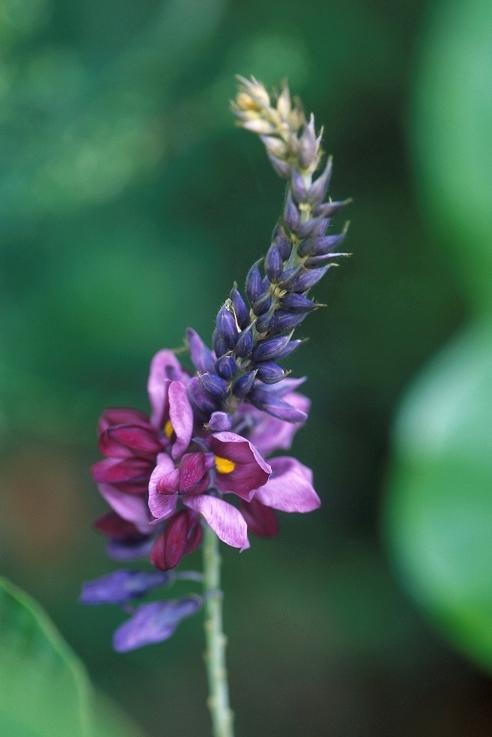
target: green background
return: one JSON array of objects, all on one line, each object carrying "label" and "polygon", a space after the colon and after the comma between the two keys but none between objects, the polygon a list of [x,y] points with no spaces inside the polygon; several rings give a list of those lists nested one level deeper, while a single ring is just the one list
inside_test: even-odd
[{"label": "green background", "polygon": [[255,542],[246,554],[224,551],[228,653],[238,736],[389,737],[489,737],[491,729],[492,605],[492,345],[491,341],[492,207],[491,177],[492,83],[491,8],[488,0],[433,2],[260,2],[256,0],[62,0],[4,0],[0,9],[0,438],[2,449],[0,549],[4,574],[39,600],[88,668],[92,680],[153,737],[208,735],[200,617],[185,622],[168,644],[121,656],[110,651],[111,631],[122,618],[119,611],[83,608],[76,602],[81,583],[112,568],[90,523],[103,508],[87,469],[96,460],[95,425],[103,406],[122,404],[146,408],[145,385],[149,359],[158,348],[178,346],[188,325],[209,336],[216,311],[231,285],[265,249],[284,194],[255,137],[235,128],[228,109],[236,73],[254,74],[271,85],[286,77],[325,130],[325,146],[336,157],[332,196],[353,198],[348,245],[354,256],[317,288],[316,297],[329,305],[302,326],[310,340],[290,362],[296,373],[310,376],[305,389],[314,402],[310,422],[296,438],[295,454],[313,469],[324,507],[313,516],[283,516],[279,539]]}]

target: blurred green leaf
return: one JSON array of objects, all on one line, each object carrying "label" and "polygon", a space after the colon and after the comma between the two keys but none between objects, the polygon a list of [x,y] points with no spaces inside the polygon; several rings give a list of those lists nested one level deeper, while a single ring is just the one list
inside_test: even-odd
[{"label": "blurred green leaf", "polygon": [[453,641],[482,665],[492,669],[492,445],[491,420],[492,396],[492,347],[489,322],[469,330],[454,341],[416,382],[405,399],[398,420],[396,436],[396,455],[391,474],[386,521],[388,537],[397,563],[408,586]]},{"label": "blurred green leaf", "polygon": [[426,34],[416,89],[415,126],[414,135],[425,200],[431,216],[437,223],[443,237],[443,244],[456,262],[460,274],[465,280],[469,297],[473,303],[490,305],[492,301],[492,250],[491,246],[492,224],[492,147],[489,142],[492,126],[492,78],[491,7],[489,0],[472,0],[466,3],[446,0],[433,7],[433,17]]},{"label": "blurred green leaf", "polygon": [[10,737],[95,737],[138,737],[138,733],[116,709],[102,701],[95,702],[89,682],[81,665],[37,603],[6,580],[0,579],[0,680],[2,684],[0,691],[0,734]]}]

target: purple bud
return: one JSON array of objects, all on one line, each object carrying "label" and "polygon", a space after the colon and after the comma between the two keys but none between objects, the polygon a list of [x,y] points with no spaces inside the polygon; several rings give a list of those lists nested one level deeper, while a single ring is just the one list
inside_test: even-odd
[{"label": "purple bud", "polygon": [[265,292],[259,299],[252,304],[252,308],[255,315],[259,316],[265,313],[270,309],[272,302],[272,298],[270,292]]},{"label": "purple bud", "polygon": [[216,330],[223,339],[228,350],[234,347],[237,337],[237,329],[234,317],[231,311],[224,305],[219,310],[216,320]]},{"label": "purple bud", "polygon": [[250,269],[246,278],[246,292],[250,303],[254,303],[262,294],[264,290],[263,280],[259,266],[260,261],[257,261]]},{"label": "purple bud", "polygon": [[318,150],[318,142],[316,136],[313,114],[311,115],[309,123],[304,126],[304,129],[299,141],[299,159],[302,167],[307,168],[314,163]]},{"label": "purple bud", "polygon": [[332,157],[330,156],[327,160],[325,167],[321,175],[314,181],[309,190],[309,201],[314,204],[321,204],[325,197],[330,181],[332,173]]},{"label": "purple bud", "polygon": [[307,200],[307,193],[306,186],[304,178],[297,169],[293,169],[291,176],[291,189],[294,200],[299,203]]},{"label": "purple bud", "polygon": [[227,349],[226,343],[223,337],[218,330],[214,330],[212,338],[215,354],[219,357],[226,353]]},{"label": "purple bud", "polygon": [[235,284],[230,293],[230,297],[234,310],[236,317],[237,322],[239,326],[243,329],[248,325],[249,321],[249,311],[245,301],[236,286]]},{"label": "purple bud", "polygon": [[223,355],[217,360],[215,365],[217,373],[224,379],[228,381],[233,377],[237,369],[237,365],[233,357],[229,355]]},{"label": "purple bud", "polygon": [[232,390],[233,394],[237,397],[242,399],[247,396],[254,384],[255,379],[257,371],[255,370],[247,373],[240,377],[233,383]]},{"label": "purple bud", "polygon": [[290,257],[292,249],[292,245],[289,239],[283,230],[280,227],[275,234],[275,242],[279,251],[281,259],[285,261]]},{"label": "purple bud", "polygon": [[300,238],[313,237],[324,234],[329,223],[330,222],[328,218],[320,217],[314,217],[300,224],[297,232]]},{"label": "purple bud", "polygon": [[290,175],[291,168],[290,165],[283,160],[278,158],[271,153],[267,150],[268,157],[275,171],[280,177],[288,179]]},{"label": "purple bud", "polygon": [[269,328],[272,318],[270,311],[258,318],[255,324],[258,333],[264,333],[268,332]]},{"label": "purple bud", "polygon": [[253,338],[252,327],[242,331],[237,341],[235,348],[235,354],[239,357],[244,358],[249,356],[253,348]]},{"label": "purple bud", "polygon": [[226,412],[218,411],[213,412],[208,423],[209,429],[213,432],[229,431],[231,429],[232,425],[230,417]]},{"label": "purple bud", "polygon": [[287,346],[290,340],[291,336],[290,334],[286,336],[282,336],[264,340],[257,344],[253,351],[253,359],[255,362],[266,361],[277,358]]},{"label": "purple bud", "polygon": [[205,390],[199,377],[194,377],[187,383],[187,389],[189,398],[194,407],[202,417],[209,417],[211,413],[215,411],[217,408],[216,404],[211,397]]},{"label": "purple bud", "polygon": [[307,418],[307,414],[301,410],[297,409],[284,400],[279,396],[270,391],[265,391],[265,388],[256,383],[253,389],[248,396],[249,401],[259,408],[278,418],[288,422],[304,422]]},{"label": "purple bud", "polygon": [[284,289],[289,288],[292,281],[301,271],[302,266],[291,267],[287,268],[283,271],[281,279],[279,281],[279,286]]},{"label": "purple bud", "polygon": [[307,240],[302,245],[299,250],[300,254],[304,256],[307,255],[313,256],[324,255],[340,245],[345,240],[345,233],[319,237]]},{"label": "purple bud", "polygon": [[169,582],[169,574],[157,571],[119,570],[89,582],[83,585],[80,597],[81,603],[90,605],[111,604],[123,604],[135,598],[142,597],[154,588],[164,585]]},{"label": "purple bud", "polygon": [[281,352],[276,355],[276,360],[283,360],[291,354],[305,341],[300,339],[291,340],[287,345]]},{"label": "purple bud", "polygon": [[350,198],[343,201],[338,201],[330,202],[322,204],[316,208],[316,214],[325,217],[330,217],[344,207],[351,203],[352,200]]},{"label": "purple bud", "polygon": [[[338,252],[336,253],[329,253],[322,255],[310,257],[304,262],[305,268],[313,268],[319,266],[321,266],[328,261],[332,259],[343,257],[347,257],[351,254],[348,253]],[[336,264],[332,264],[332,266],[336,266]]]},{"label": "purple bud", "polygon": [[147,645],[163,641],[171,637],[177,627],[182,620],[194,614],[201,608],[203,601],[199,596],[192,596],[177,600],[159,601],[143,604],[137,608],[131,618],[119,627],[116,631],[113,638],[113,647],[118,652],[126,652]]},{"label": "purple bud", "polygon": [[296,231],[299,225],[300,221],[300,215],[298,210],[292,199],[291,193],[289,191],[284,209],[284,221],[288,228],[292,231]]},{"label": "purple bud", "polygon": [[329,268],[329,266],[324,266],[326,267],[305,270],[298,275],[290,284],[290,289],[295,292],[305,292],[315,285],[325,274]]},{"label": "purple bud", "polygon": [[295,313],[279,310],[274,315],[270,324],[270,329],[271,333],[278,333],[293,329],[299,325],[304,320],[308,313]]},{"label": "purple bud", "polygon": [[270,282],[274,282],[280,275],[282,271],[282,258],[280,254],[280,250],[274,240],[268,250],[265,259],[265,270]]},{"label": "purple bud", "polygon": [[199,378],[205,391],[213,397],[220,398],[224,396],[227,392],[227,383],[220,377],[213,373],[206,373],[199,376]]},{"label": "purple bud", "polygon": [[281,380],[285,377],[285,373],[283,368],[277,364],[273,362],[266,362],[261,364],[258,370],[257,377],[260,381],[268,384],[272,384],[276,383]]},{"label": "purple bud", "polygon": [[316,305],[313,300],[302,294],[292,293],[285,295],[282,299],[281,305],[284,310],[294,312],[308,312],[314,309]]},{"label": "purple bud", "polygon": [[196,369],[200,371],[208,371],[213,370],[214,362],[214,358],[211,350],[206,345],[196,331],[189,327],[186,332],[186,337],[191,359]]}]

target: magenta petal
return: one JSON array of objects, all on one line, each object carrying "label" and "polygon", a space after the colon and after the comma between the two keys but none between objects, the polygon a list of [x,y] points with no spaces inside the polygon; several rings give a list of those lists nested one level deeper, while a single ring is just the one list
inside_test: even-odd
[{"label": "magenta petal", "polygon": [[181,460],[179,468],[179,491],[184,492],[192,490],[203,478],[208,472],[211,465],[209,457],[211,455],[200,452],[186,453]]},{"label": "magenta petal", "polygon": [[123,519],[134,524],[139,531],[144,534],[149,534],[151,529],[150,522],[150,517],[145,499],[141,496],[131,495],[122,492],[109,484],[101,483],[98,486],[99,491],[103,497],[115,512]]},{"label": "magenta petal", "polygon": [[149,374],[147,388],[152,411],[151,416],[151,424],[158,429],[162,428],[167,407],[168,397],[167,398],[168,388],[171,380],[182,378],[183,372],[177,359],[173,352],[169,350],[161,350],[152,358]]},{"label": "magenta petal", "polygon": [[139,482],[146,483],[149,476],[149,472],[152,467],[148,460],[138,459],[132,457],[123,459],[115,458],[107,458],[98,462],[92,466],[92,476],[96,482],[109,483],[130,483],[134,484]]},{"label": "magenta petal", "polygon": [[294,458],[285,457],[271,459],[272,474],[267,483],[257,490],[254,498],[266,506],[285,512],[308,512],[317,509],[321,503],[319,498],[312,485],[312,471]]},{"label": "magenta petal", "polygon": [[[253,428],[249,436],[251,441],[255,446],[264,456],[268,456],[277,450],[290,448],[295,434],[304,424],[304,422],[298,422],[294,423],[285,421],[277,418],[265,412],[249,406],[245,412],[252,415],[255,421]],[[308,414],[310,406],[310,401],[307,397],[300,393],[293,392],[285,396],[285,400],[296,409]]]},{"label": "magenta petal", "polygon": [[99,420],[98,431],[101,433],[109,427],[122,424],[136,424],[145,426],[149,425],[147,416],[143,413],[137,410],[130,408],[109,408],[104,411]]},{"label": "magenta petal", "polygon": [[242,550],[249,548],[249,543],[247,535],[247,524],[240,512],[230,504],[219,498],[204,494],[193,497],[187,497],[183,500],[186,506],[202,515],[207,523],[210,527],[222,541],[231,546],[239,548]]},{"label": "magenta petal", "polygon": [[149,483],[149,491],[148,506],[154,518],[159,519],[165,519],[172,515],[175,510],[177,502],[177,496],[174,492],[178,489],[179,474],[171,458],[165,452],[158,455],[158,464],[151,475]]},{"label": "magenta petal", "polygon": [[185,385],[181,382],[177,381],[172,381],[168,390],[169,415],[173,428],[176,439],[173,444],[171,451],[173,458],[179,458],[189,446],[193,431],[193,411],[187,393]]},{"label": "magenta petal", "polygon": [[109,428],[101,434],[99,442],[99,448],[104,455],[114,457],[127,457],[134,454],[153,455],[162,450],[162,446],[157,437],[156,432],[153,428],[136,425],[121,425]]},{"label": "magenta petal", "polygon": [[235,469],[228,474],[217,473],[217,486],[221,491],[234,493],[247,501],[251,499],[256,489],[266,483],[271,473],[271,468],[253,444],[243,437],[235,433],[229,432],[223,432],[212,435],[210,446],[216,455],[235,462]]}]

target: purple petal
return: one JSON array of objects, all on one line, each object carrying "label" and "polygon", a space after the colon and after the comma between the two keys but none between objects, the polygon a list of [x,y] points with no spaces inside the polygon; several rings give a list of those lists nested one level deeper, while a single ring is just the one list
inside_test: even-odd
[{"label": "purple petal", "polygon": [[[295,433],[303,426],[304,422],[293,423],[278,419],[267,413],[250,406],[242,411],[252,416],[254,420],[254,424],[249,436],[251,441],[255,446],[265,457],[280,449],[290,449]],[[285,396],[286,401],[295,408],[307,414],[310,407],[310,401],[307,397],[300,393],[293,392]]]},{"label": "purple petal", "polygon": [[312,485],[312,471],[294,458],[286,457],[279,457],[271,460],[272,474],[268,482],[257,490],[254,498],[266,506],[285,512],[308,512],[317,509],[321,503],[319,498]]},{"label": "purple petal", "polygon": [[118,515],[129,522],[133,523],[138,530],[147,535],[151,529],[150,524],[150,517],[145,499],[140,496],[127,494],[109,484],[101,483],[98,486],[99,491],[103,497]]},{"label": "purple petal", "polygon": [[149,491],[148,506],[154,518],[159,519],[165,519],[172,515],[176,507],[177,501],[177,495],[173,492],[177,491],[179,482],[179,471],[176,469],[172,460],[165,452],[158,455],[158,464],[151,475],[149,483]]},{"label": "purple petal", "polygon": [[211,350],[206,345],[196,331],[189,327],[186,332],[186,339],[187,341],[191,359],[196,369],[201,372],[214,371],[215,357]]},{"label": "purple petal", "polygon": [[210,430],[213,432],[227,431],[231,429],[231,421],[230,416],[226,413],[221,411],[217,411],[212,413],[208,425]]},{"label": "purple petal", "polygon": [[158,429],[162,427],[167,406],[168,399],[167,394],[169,386],[171,380],[182,379],[185,375],[176,357],[172,351],[168,350],[161,350],[152,358],[149,374],[147,388],[152,411],[151,418],[151,424]]},{"label": "purple petal", "polygon": [[183,500],[186,506],[202,515],[207,523],[220,539],[230,546],[239,548],[242,550],[249,548],[249,543],[247,535],[247,525],[242,515],[235,507],[221,499],[207,495],[202,495],[194,497],[188,497]]},{"label": "purple petal", "polygon": [[119,652],[126,652],[146,645],[160,642],[169,638],[174,632],[179,623],[184,619],[194,614],[201,608],[203,600],[199,596],[181,599],[150,603],[139,606],[132,617],[117,629],[113,638],[113,648]]},{"label": "purple petal", "polygon": [[241,502],[241,511],[248,525],[248,530],[259,537],[270,538],[278,535],[278,523],[276,513],[270,508],[262,504],[254,498],[250,503]]},{"label": "purple petal", "polygon": [[210,447],[217,456],[225,458],[234,462],[235,466],[234,470],[226,474],[217,472],[217,485],[223,491],[235,492],[240,497],[249,501],[252,497],[255,489],[266,483],[271,473],[270,466],[251,442],[238,434],[229,432],[221,432],[213,435],[210,442]]},{"label": "purple petal", "polygon": [[81,603],[93,605],[106,604],[122,604],[136,598],[143,596],[156,587],[166,584],[169,580],[169,575],[160,571],[135,571],[119,570],[110,574],[83,584],[80,599]]},{"label": "purple petal", "polygon": [[193,411],[187,395],[187,391],[185,386],[182,382],[176,381],[172,381],[168,390],[169,412],[170,418],[176,438],[171,451],[173,458],[179,458],[189,446],[193,431]]}]

